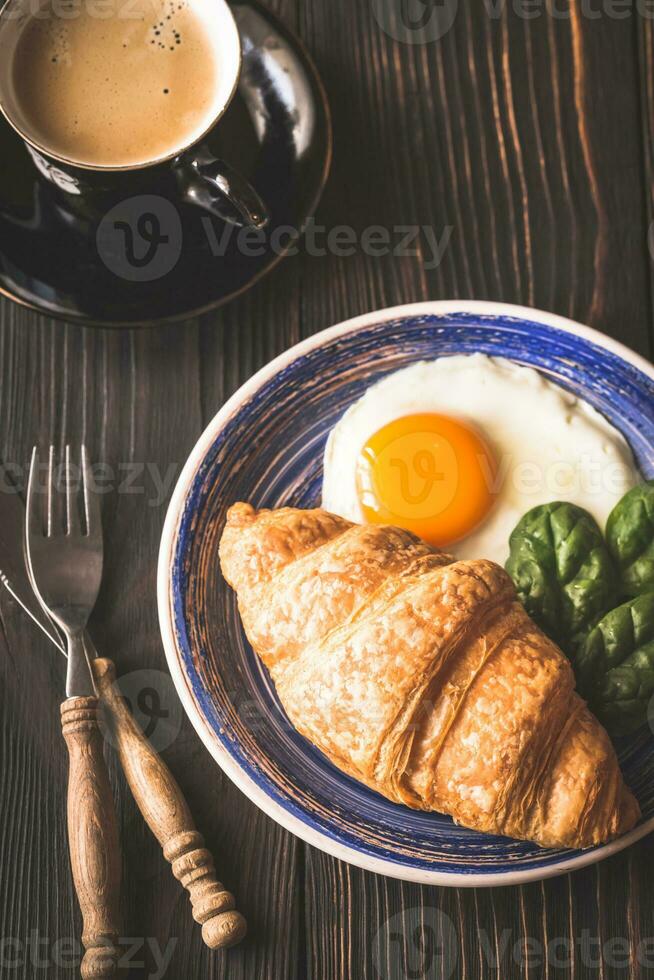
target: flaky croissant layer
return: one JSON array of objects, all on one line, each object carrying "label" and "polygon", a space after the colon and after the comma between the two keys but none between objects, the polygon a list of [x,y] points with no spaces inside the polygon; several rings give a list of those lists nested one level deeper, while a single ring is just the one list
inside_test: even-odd
[{"label": "flaky croissant layer", "polygon": [[610,739],[575,691],[571,665],[558,648],[536,627],[517,600],[511,580],[501,567],[487,560],[456,561],[399,528],[356,525],[322,510],[258,510],[242,502],[230,508],[219,549],[224,578],[235,589],[247,637],[271,674],[287,714],[297,729],[343,770],[392,800],[420,809],[444,812],[464,827],[534,841],[544,846],[585,847],[612,839],[633,827],[639,817],[639,805],[624,783]]}]

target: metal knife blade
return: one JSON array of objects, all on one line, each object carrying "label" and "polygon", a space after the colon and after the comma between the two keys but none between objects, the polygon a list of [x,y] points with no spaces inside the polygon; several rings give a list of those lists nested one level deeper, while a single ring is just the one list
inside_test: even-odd
[{"label": "metal knife blade", "polygon": [[53,643],[61,649],[61,642],[56,628],[41,606],[32,589],[24,557],[24,541],[25,507],[17,488],[4,464],[0,460],[0,568],[4,577],[2,583]]},{"label": "metal knife blade", "polygon": [[[41,619],[37,618],[36,614],[28,607],[26,603],[14,589],[7,575],[0,569],[0,583],[4,586],[7,591],[23,610],[51,641],[60,652],[67,658],[67,653],[61,641],[57,639]],[[52,624],[53,632],[55,628]]]},{"label": "metal knife blade", "polygon": [[[64,646],[64,642],[57,630],[56,624],[49,620],[49,627],[45,625],[44,621],[38,618],[33,611],[15,590],[7,575],[0,570],[0,582],[16,602],[20,605],[23,610],[42,631],[65,658],[67,658],[67,652]],[[92,639],[85,629],[83,636],[84,645],[89,661],[98,658],[98,652]]]}]

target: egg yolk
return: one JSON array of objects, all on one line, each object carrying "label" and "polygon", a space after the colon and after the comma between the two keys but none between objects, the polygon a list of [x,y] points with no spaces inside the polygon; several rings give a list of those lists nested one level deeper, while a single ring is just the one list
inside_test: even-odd
[{"label": "egg yolk", "polygon": [[358,458],[356,476],[357,492],[366,520],[371,523],[392,524],[411,531],[431,544],[444,547],[463,538],[480,524],[491,508],[497,495],[497,467],[494,455],[480,434],[464,422],[441,414],[425,413],[398,418],[377,431],[367,440]]}]

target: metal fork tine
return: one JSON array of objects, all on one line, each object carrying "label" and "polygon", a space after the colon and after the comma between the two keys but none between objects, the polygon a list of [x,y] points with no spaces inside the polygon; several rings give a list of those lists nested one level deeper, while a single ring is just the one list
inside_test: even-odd
[{"label": "metal fork tine", "polygon": [[28,537],[37,536],[43,536],[44,532],[43,511],[43,503],[38,486],[38,473],[39,461],[38,450],[35,445],[32,454],[28,480],[26,510],[26,529]]},{"label": "metal fork tine", "polygon": [[81,523],[80,519],[78,498],[79,494],[79,478],[73,480],[73,475],[70,454],[70,446],[67,444],[65,448],[65,471],[66,493],[66,534],[81,534]]},{"label": "metal fork tine", "polygon": [[55,449],[52,444],[49,449],[48,468],[47,508],[46,529],[47,536],[50,537],[54,534],[54,514],[56,507],[55,467]]},{"label": "metal fork tine", "polygon": [[81,448],[83,481],[83,489],[86,521],[87,533],[90,539],[96,541],[101,540],[102,536],[102,530],[100,508],[98,497],[93,491],[93,479],[92,472],[88,457],[86,446],[83,444]]},{"label": "metal fork tine", "polygon": [[66,529],[66,497],[65,488],[61,486],[62,476],[62,467],[57,465],[57,454],[56,449],[52,444],[49,449],[46,524],[46,533],[48,537],[58,536]]},{"label": "metal fork tine", "polygon": [[[83,632],[96,601],[102,578],[102,541],[100,524],[93,516],[93,502],[87,492],[89,485],[89,466],[85,450],[82,454],[85,483],[85,503],[92,533],[91,539],[84,533],[80,511],[79,494],[74,492],[71,479],[71,451],[66,447],[63,466],[58,467],[55,449],[50,447],[47,522],[50,534],[44,528],[43,512],[44,507],[38,485],[38,452],[33,452],[28,490],[26,537],[26,549],[31,581],[41,604],[64,633],[69,656],[66,689],[68,697],[82,697],[95,696],[95,685],[83,640]],[[59,469],[66,484],[65,492],[59,481]],[[62,534],[65,525],[68,533]]]}]

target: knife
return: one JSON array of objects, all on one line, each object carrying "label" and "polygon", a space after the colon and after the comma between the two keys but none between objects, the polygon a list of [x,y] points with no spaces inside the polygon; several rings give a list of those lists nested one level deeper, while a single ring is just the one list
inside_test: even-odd
[{"label": "knife", "polygon": [[[171,863],[174,875],[188,891],[194,919],[202,925],[203,940],[211,948],[225,948],[239,943],[247,931],[246,921],[236,909],[234,896],[217,879],[214,861],[194,823],[189,807],[173,775],[138,726],[118,688],[115,667],[111,660],[99,657],[92,640],[86,631],[84,643],[122,767],[140,812],[162,847],[165,858]],[[31,584],[25,560],[23,547],[25,515],[24,503],[5,466],[0,462],[0,583],[65,657],[65,650],[58,629],[39,603]]]},{"label": "knife", "polygon": [[7,590],[33,621],[62,653],[66,655],[64,647],[57,629],[43,609],[34,594],[30,583],[24,558],[23,533],[25,518],[25,508],[17,487],[11,478],[4,464],[0,460],[0,580]]}]

